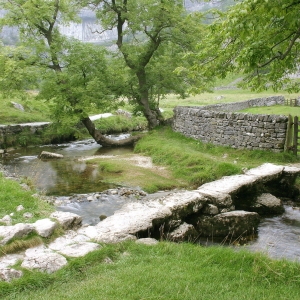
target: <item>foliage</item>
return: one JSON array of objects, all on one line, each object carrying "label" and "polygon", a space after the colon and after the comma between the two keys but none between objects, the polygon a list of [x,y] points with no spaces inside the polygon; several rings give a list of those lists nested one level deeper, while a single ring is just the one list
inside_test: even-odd
[{"label": "foliage", "polygon": [[[233,72],[237,73],[241,72],[246,75],[242,84],[256,90],[264,90],[270,87],[275,90],[299,91],[299,83],[290,77],[298,71],[300,58],[299,53],[299,47],[300,25],[298,16],[298,12],[300,4],[299,1],[289,0],[280,1],[256,0],[246,0],[244,1],[239,1],[226,12],[215,12],[216,21],[209,27],[210,31],[205,40],[201,41],[199,44],[198,64],[191,70],[194,73],[202,72],[211,76],[225,77],[228,73]],[[205,44],[206,51],[203,49]]]},{"label": "foliage", "polygon": [[[104,245],[100,250],[90,253],[84,257],[71,259],[66,267],[53,274],[49,274],[32,271],[25,271],[24,277],[10,283],[0,282],[0,295],[2,299],[78,299],[82,300],[99,298],[104,299],[172,299],[189,300],[202,298],[211,299],[299,299],[299,264],[281,260],[272,260],[259,253],[250,253],[244,250],[236,251],[230,248],[218,247],[206,247],[185,243],[181,244],[162,242],[155,246],[142,245],[131,242],[122,244]],[[108,257],[114,262],[109,264],[103,261]]]},{"label": "foliage", "polygon": [[197,14],[186,14],[181,1],[159,1],[155,0],[127,1],[122,0],[112,1],[93,0],[96,7],[97,16],[105,31],[115,29],[118,35],[116,43],[119,51],[116,55],[121,59],[120,64],[123,64],[122,73],[126,71],[124,85],[119,94],[125,96],[134,107],[134,111],[142,111],[148,122],[150,128],[156,126],[162,119],[159,109],[160,100],[171,91],[184,97],[188,88],[193,84],[198,83],[204,89],[208,88],[206,76],[195,76],[191,81],[184,72],[178,73],[173,72],[178,66],[191,66],[191,59],[182,59],[186,51],[194,51],[196,42],[201,40],[204,29],[201,23],[201,17]]}]

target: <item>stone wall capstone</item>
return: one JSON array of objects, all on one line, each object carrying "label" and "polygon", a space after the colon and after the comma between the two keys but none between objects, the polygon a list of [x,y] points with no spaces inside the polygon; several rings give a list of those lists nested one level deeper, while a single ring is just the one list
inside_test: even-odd
[{"label": "stone wall capstone", "polygon": [[270,150],[276,152],[280,152],[284,150],[287,127],[288,117],[283,115],[267,115],[242,113],[234,111],[256,106],[284,105],[284,97],[280,96],[272,97],[255,99],[234,103],[228,103],[199,107],[185,107],[179,106],[174,108],[174,117],[172,126],[174,131],[179,132],[189,137],[208,143],[219,145],[230,146],[234,148],[238,148],[254,150]]}]

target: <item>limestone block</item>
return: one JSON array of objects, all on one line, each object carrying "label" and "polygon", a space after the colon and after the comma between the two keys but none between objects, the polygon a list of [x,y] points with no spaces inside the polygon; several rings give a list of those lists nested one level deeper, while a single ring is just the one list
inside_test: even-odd
[{"label": "limestone block", "polygon": [[255,202],[251,207],[250,205],[250,210],[256,212],[261,215],[268,214],[280,214],[284,212],[284,208],[281,200],[272,195],[268,193],[264,193],[257,197],[257,198]]},{"label": "limestone block", "polygon": [[211,236],[218,237],[226,237],[228,236],[233,237],[246,236],[251,234],[257,231],[258,226],[260,218],[258,214],[254,212],[238,211],[232,211],[230,212],[222,213],[212,217],[208,216],[199,216],[197,224],[197,229],[201,237],[207,237]]},{"label": "limestone block", "polygon": [[46,238],[52,235],[54,231],[57,226],[57,224],[49,219],[47,218],[45,219],[39,220],[34,223],[33,225],[35,229],[39,235]]},{"label": "limestone block", "polygon": [[94,251],[100,248],[101,246],[98,244],[90,242],[80,242],[78,243],[73,243],[63,248],[59,251],[60,253],[66,256],[73,257],[80,257],[84,256],[90,252]]},{"label": "limestone block", "polygon": [[23,268],[37,270],[43,272],[52,273],[60,269],[67,264],[67,261],[65,257],[61,255],[43,247],[35,247],[37,248],[33,248],[26,250],[24,260],[21,265]]},{"label": "limestone block", "polygon": [[2,239],[0,239],[0,245],[4,245],[14,238],[22,238],[26,236],[34,230],[34,227],[30,224],[19,223],[13,226],[0,226],[0,237],[2,237]]},{"label": "limestone block", "polygon": [[23,273],[22,271],[13,269],[11,268],[2,268],[4,269],[0,269],[0,281],[4,281],[9,282],[14,279],[18,279],[18,278],[22,277]]},{"label": "limestone block", "polygon": [[173,231],[167,234],[167,239],[174,242],[189,241],[193,241],[198,237],[198,233],[192,224],[183,223],[177,228]]},{"label": "limestone block", "polygon": [[64,229],[70,229],[75,228],[81,226],[82,221],[82,217],[76,214],[68,212],[56,211],[50,215],[50,217],[56,219],[62,227]]}]

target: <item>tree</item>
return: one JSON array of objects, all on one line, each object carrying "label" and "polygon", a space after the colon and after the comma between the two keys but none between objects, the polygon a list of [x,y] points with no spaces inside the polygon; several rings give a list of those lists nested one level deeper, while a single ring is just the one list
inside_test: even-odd
[{"label": "tree", "polygon": [[0,22],[1,25],[15,26],[19,27],[21,46],[16,48],[2,47],[2,53],[0,57],[0,63],[3,67],[0,72],[0,86],[4,89],[23,89],[28,82],[27,72],[31,70],[34,74],[38,74],[42,83],[40,96],[50,99],[55,103],[53,111],[55,119],[64,126],[71,126],[81,121],[95,140],[103,146],[125,145],[134,143],[139,137],[135,137],[120,141],[113,141],[105,137],[96,128],[88,116],[88,109],[93,105],[103,110],[112,106],[115,99],[111,83],[113,75],[106,59],[104,49],[88,44],[84,44],[74,40],[70,40],[60,34],[59,25],[78,20],[78,11],[82,7],[72,0],[9,0],[0,2],[0,7],[7,12]]},{"label": "tree", "polygon": [[201,24],[201,16],[197,14],[186,14],[183,5],[183,1],[165,0],[93,0],[93,4],[97,13],[97,17],[104,30],[117,30],[116,44],[124,64],[123,72],[127,71],[127,79],[121,93],[129,99],[130,103],[135,106],[136,111],[142,111],[147,120],[150,129],[164,122],[159,107],[159,100],[167,94],[171,92],[184,97],[191,86],[198,84],[203,89],[208,89],[206,75],[190,77],[183,71],[179,73],[174,71],[180,66],[182,71],[191,65],[191,59],[183,58],[188,52],[195,51],[196,42],[202,39],[204,28]]},{"label": "tree", "polygon": [[211,76],[225,77],[228,72],[241,72],[246,75],[243,81],[242,85],[250,88],[254,90],[263,90],[271,87],[275,90],[283,89],[289,91],[299,91],[299,84],[290,77],[299,71],[300,23],[299,15],[300,0],[246,0],[239,1],[226,12],[215,12],[216,21],[210,27],[210,32],[202,43],[207,48],[196,55],[199,62],[191,72],[205,72]]}]

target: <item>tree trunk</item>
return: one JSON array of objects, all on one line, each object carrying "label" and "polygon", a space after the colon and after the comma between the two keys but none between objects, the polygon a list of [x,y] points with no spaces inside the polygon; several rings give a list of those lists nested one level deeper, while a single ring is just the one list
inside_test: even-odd
[{"label": "tree trunk", "polygon": [[82,119],[81,121],[87,129],[89,133],[95,140],[95,141],[103,147],[109,147],[128,146],[132,145],[136,142],[142,137],[142,135],[138,135],[130,137],[125,139],[119,140],[114,140],[107,138],[97,129],[96,129],[94,124],[90,119],[89,117]]}]

